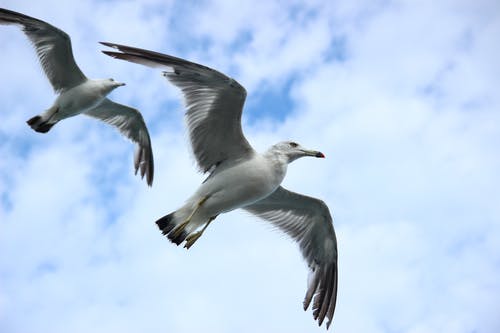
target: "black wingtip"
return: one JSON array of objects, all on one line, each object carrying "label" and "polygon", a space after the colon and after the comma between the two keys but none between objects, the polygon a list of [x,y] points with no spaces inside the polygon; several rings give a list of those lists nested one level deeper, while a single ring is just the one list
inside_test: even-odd
[{"label": "black wingtip", "polygon": [[111,51],[101,50],[101,52],[105,54],[114,58],[118,58],[118,54],[119,54],[121,53]]},{"label": "black wingtip", "polygon": [[99,43],[106,46],[114,48],[118,48],[116,46],[116,44],[108,42],[102,42],[100,41]]},{"label": "black wingtip", "polygon": [[151,187],[152,187],[154,176],[154,159],[152,150],[149,154],[149,165],[147,175],[146,173],[147,182],[150,188]]},{"label": "black wingtip", "polygon": [[[149,146],[139,146],[134,157],[135,174],[136,176],[140,168],[141,179],[144,179],[146,176],[147,186],[152,187],[154,176],[154,162],[153,155],[152,151],[150,147],[150,139],[149,141]],[[148,137],[149,140],[149,134]]]},{"label": "black wingtip", "polygon": [[147,185],[150,187],[152,187],[153,183],[153,171],[151,171],[146,175],[147,181]]}]

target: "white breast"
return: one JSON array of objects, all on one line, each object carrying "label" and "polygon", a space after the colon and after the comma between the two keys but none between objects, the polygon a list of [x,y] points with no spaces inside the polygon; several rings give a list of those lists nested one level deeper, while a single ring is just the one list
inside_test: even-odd
[{"label": "white breast", "polygon": [[59,112],[66,117],[72,116],[93,108],[103,101],[105,97],[105,95],[97,84],[91,80],[89,80],[60,94],[56,101],[56,103],[60,109]]},{"label": "white breast", "polygon": [[200,188],[197,192],[197,197],[202,197],[206,195],[210,195],[210,199],[205,203],[205,209],[210,210],[213,215],[228,211],[245,206],[261,199],[272,193],[281,183],[286,173],[286,163],[282,164],[275,161],[267,160],[263,155],[257,155],[252,159],[244,162],[228,169],[224,170],[209,178]]}]

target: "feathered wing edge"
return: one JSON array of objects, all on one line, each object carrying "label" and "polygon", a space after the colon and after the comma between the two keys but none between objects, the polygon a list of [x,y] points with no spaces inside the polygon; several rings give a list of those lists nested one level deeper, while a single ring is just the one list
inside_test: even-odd
[{"label": "feathered wing edge", "polygon": [[303,304],[306,311],[312,302],[313,317],[321,326],[325,318],[329,319],[326,325],[328,330],[332,322],[336,304],[338,284],[337,243],[330,213],[325,203],[318,199],[298,194],[279,187],[273,194],[259,201],[243,208],[251,213],[270,222],[298,242],[304,258],[307,262],[310,269],[307,289]]},{"label": "feathered wing edge", "polygon": [[144,120],[140,112],[135,109],[112,101],[106,98],[101,104],[95,108],[87,111],[83,114],[96,118],[109,124],[117,128],[121,134],[133,141],[137,146],[134,155],[134,161],[135,175],[140,171],[141,178],[146,177],[147,185],[152,186],[154,175],[154,161],[150,136]]},{"label": "feathered wing edge", "polygon": [[179,88],[183,93],[186,106],[186,118],[192,151],[198,165],[199,171],[204,173],[209,172],[219,165],[238,162],[252,156],[255,152],[244,136],[241,126],[241,116],[246,96],[246,90],[239,83],[220,72],[203,65],[165,54],[113,43],[102,42],[100,43],[118,51],[101,51],[105,54],[114,58],[124,60],[154,68],[167,69],[162,73],[171,83]]},{"label": "feathered wing edge", "polygon": [[76,63],[74,58],[71,44],[71,40],[68,34],[46,22],[20,13],[2,8],[0,8],[0,24],[15,24],[21,26],[23,31],[34,46],[41,65],[55,92],[60,92],[75,86],[87,80],[86,77]]},{"label": "feathered wing edge", "polygon": [[145,175],[148,186],[152,186],[154,175],[154,161],[149,133],[146,140],[143,140],[148,144],[142,144],[136,141],[136,149],[134,153],[134,161],[135,175],[140,170],[141,179],[143,179]]},{"label": "feathered wing edge", "polygon": [[326,325],[327,330],[332,322],[336,305],[338,282],[338,274],[337,263],[328,265],[325,267],[316,266],[310,267],[311,270],[309,274],[308,288],[303,302],[304,310],[307,310],[312,300],[314,299],[312,307],[314,320],[318,320],[319,327],[321,326],[325,318],[329,319]]}]

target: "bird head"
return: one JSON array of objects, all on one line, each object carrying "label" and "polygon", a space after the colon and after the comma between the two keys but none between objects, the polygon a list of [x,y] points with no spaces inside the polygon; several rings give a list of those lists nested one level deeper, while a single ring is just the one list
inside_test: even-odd
[{"label": "bird head", "polygon": [[291,141],[285,141],[274,145],[271,149],[287,157],[289,163],[297,159],[302,157],[309,156],[319,158],[325,158],[324,154],[319,151],[307,149],[303,147],[299,144],[295,142]]},{"label": "bird head", "polygon": [[110,78],[108,79],[104,79],[100,80],[102,85],[102,88],[105,94],[109,93],[110,92],[116,88],[125,85],[125,83],[115,81],[114,79]]}]

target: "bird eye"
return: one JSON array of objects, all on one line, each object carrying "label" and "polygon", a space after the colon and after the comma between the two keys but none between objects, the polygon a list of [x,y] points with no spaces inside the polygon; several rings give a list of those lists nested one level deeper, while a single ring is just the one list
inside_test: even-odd
[{"label": "bird eye", "polygon": [[290,142],[289,145],[294,148],[295,148],[299,145],[298,144],[294,142]]},{"label": "bird eye", "polygon": [[114,82],[114,79],[112,78],[108,79],[113,82]]}]

